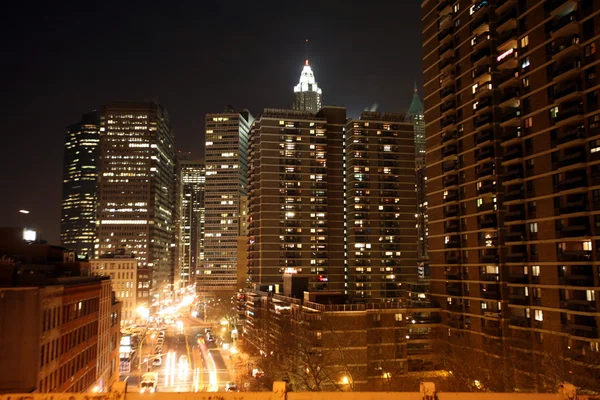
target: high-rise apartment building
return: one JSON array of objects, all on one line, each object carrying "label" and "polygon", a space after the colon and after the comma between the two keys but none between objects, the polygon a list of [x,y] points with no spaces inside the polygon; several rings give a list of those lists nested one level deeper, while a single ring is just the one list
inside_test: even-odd
[{"label": "high-rise apartment building", "polygon": [[249,154],[248,235],[248,278],[251,285],[273,291],[282,292],[283,273],[293,273],[308,277],[308,290],[344,290],[343,163],[343,130],[345,122],[345,107],[326,107],[317,114],[313,112],[294,110],[266,109],[254,123],[250,137]]},{"label": "high-rise apartment building", "polygon": [[416,83],[415,85],[413,98],[409,107],[407,115],[409,121],[412,122],[414,130],[415,154],[415,166],[417,202],[417,225],[418,243],[417,248],[418,252],[417,256],[420,264],[419,269],[419,276],[424,279],[427,274],[427,237],[428,231],[427,224],[428,220],[427,215],[426,185],[427,181],[426,172],[426,153],[425,126],[424,107],[419,97]]},{"label": "high-rise apartment building", "polygon": [[301,73],[299,83],[294,88],[294,96],[293,109],[296,110],[316,113],[322,108],[322,89],[318,87],[313,71],[309,64],[307,59]]},{"label": "high-rise apartment building", "polygon": [[346,217],[348,294],[354,301],[399,301],[408,294],[408,283],[417,280],[417,234],[415,212],[416,197],[415,192],[415,146],[413,124],[407,121],[404,114],[381,113],[364,111],[358,119],[349,119],[345,129],[345,159]]},{"label": "high-rise apartment building", "polygon": [[238,265],[237,256],[237,245],[240,226],[240,196],[247,195],[248,175],[248,135],[253,119],[252,115],[246,110],[240,113],[229,107],[224,113],[208,114],[205,119],[206,135],[205,166],[206,170],[205,193],[204,256],[199,273],[196,279],[198,291],[205,294],[236,290]]},{"label": "high-rise apartment building", "polygon": [[204,240],[204,222],[205,166],[202,160],[179,159],[178,164],[178,177],[180,217],[180,232],[179,239],[180,265],[177,281],[180,288],[186,287],[195,283],[196,270],[200,267],[204,254],[203,248]]},{"label": "high-rise apartment building", "polygon": [[432,299],[443,308],[444,320],[449,328],[448,337],[477,348],[470,362],[480,365],[482,371],[496,369],[488,386],[547,389],[557,379],[565,379],[584,387],[598,382],[597,368],[600,348],[599,278],[600,242],[596,238],[600,217],[600,166],[597,155],[599,127],[597,62],[599,41],[600,3],[590,0],[500,0],[480,1],[424,0],[422,4],[426,137],[427,141],[427,188],[429,211],[429,251]]},{"label": "high-rise apartment building", "polygon": [[101,155],[99,185],[97,241],[96,247],[98,255],[113,253],[120,249],[135,254],[141,268],[148,268],[152,275],[153,290],[162,291],[170,285],[173,262],[172,250],[175,198],[174,139],[167,111],[160,105],[148,102],[116,102],[102,106],[100,116]]},{"label": "high-rise apartment building", "polygon": [[81,256],[92,258],[94,252],[94,242],[96,234],[96,213],[98,170],[100,152],[99,119],[99,114],[95,111],[82,115],[81,121],[66,128],[63,170],[63,184],[61,213],[61,244],[76,251]]}]

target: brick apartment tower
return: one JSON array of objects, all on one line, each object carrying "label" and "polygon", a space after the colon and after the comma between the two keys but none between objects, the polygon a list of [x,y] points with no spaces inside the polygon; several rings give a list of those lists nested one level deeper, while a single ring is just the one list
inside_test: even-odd
[{"label": "brick apartment tower", "polygon": [[[444,320],[448,327],[450,340],[463,337],[484,356],[484,368],[500,370],[501,359],[506,369],[518,371],[504,378],[504,389],[519,387],[545,390],[555,377],[586,387],[598,382],[597,367],[600,346],[598,304],[600,245],[596,232],[600,232],[600,114],[598,108],[597,47],[600,43],[600,2],[591,0],[500,0],[480,1],[426,0],[422,2],[423,48],[429,218],[429,246],[432,300],[443,308]],[[564,366],[554,373],[549,370],[554,361]]]}]

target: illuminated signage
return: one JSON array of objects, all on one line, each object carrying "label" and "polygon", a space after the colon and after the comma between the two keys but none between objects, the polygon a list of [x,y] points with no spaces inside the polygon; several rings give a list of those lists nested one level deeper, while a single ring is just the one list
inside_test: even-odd
[{"label": "illuminated signage", "polygon": [[513,53],[515,52],[515,48],[511,48],[498,56],[497,59],[498,62],[507,57]]}]

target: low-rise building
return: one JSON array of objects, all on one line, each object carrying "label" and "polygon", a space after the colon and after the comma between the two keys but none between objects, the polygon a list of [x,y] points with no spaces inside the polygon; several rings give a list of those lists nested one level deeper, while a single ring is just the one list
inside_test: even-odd
[{"label": "low-rise building", "polygon": [[122,317],[121,322],[124,324],[133,324],[138,317],[137,307],[144,305],[143,302],[138,303],[138,290],[144,289],[140,286],[146,285],[149,293],[150,282],[147,278],[144,282],[138,280],[140,272],[138,266],[138,262],[133,254],[117,253],[113,254],[107,254],[103,255],[98,258],[90,260],[91,270],[92,274],[100,276],[109,276],[111,279],[112,289],[115,293],[117,300],[121,302],[122,306]]}]

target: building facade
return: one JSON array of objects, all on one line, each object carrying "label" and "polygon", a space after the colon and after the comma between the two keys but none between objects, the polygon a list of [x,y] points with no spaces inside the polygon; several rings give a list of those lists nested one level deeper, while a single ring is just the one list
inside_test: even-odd
[{"label": "building facade", "polygon": [[305,298],[298,299],[260,291],[246,292],[246,316],[244,333],[242,339],[246,350],[252,354],[261,355],[256,366],[275,379],[287,378],[295,391],[331,391],[342,390],[365,391],[381,391],[400,390],[412,372],[430,370],[435,367],[432,349],[432,336],[440,325],[439,310],[426,308],[408,309],[396,303],[343,304],[332,299],[341,297],[332,293],[305,293]]},{"label": "building facade", "polygon": [[293,109],[295,110],[316,113],[321,109],[323,104],[322,99],[322,90],[318,85],[311,67],[310,66],[307,59],[302,71],[298,85],[294,86],[294,96]]},{"label": "building facade", "polygon": [[598,106],[596,68],[600,3],[590,0],[466,1],[422,1],[425,108],[427,148],[427,199],[429,207],[429,251],[432,299],[443,308],[444,323],[449,327],[449,336],[479,350],[471,361],[490,371],[501,365],[518,373],[494,374],[505,382],[488,382],[489,387],[549,389],[554,379],[577,380],[577,386],[589,387],[598,382],[597,367],[600,348],[598,290],[600,286],[596,235],[600,168],[597,163]]},{"label": "building facade", "polygon": [[178,196],[180,204],[180,233],[179,238],[180,266],[178,274],[178,288],[183,288],[195,284],[196,274],[204,258],[204,236],[205,208],[204,204],[205,188],[205,164],[200,160],[179,159],[178,164],[179,191]]},{"label": "building facade", "polygon": [[94,243],[96,235],[96,215],[98,171],[100,152],[100,122],[98,112],[94,111],[83,115],[78,123],[71,125],[66,128],[63,162],[63,182],[61,212],[61,244],[76,251],[80,256],[90,258],[94,256]]},{"label": "building facade", "polygon": [[407,120],[413,123],[414,131],[415,153],[415,165],[417,204],[417,210],[418,252],[417,256],[420,264],[419,277],[424,278],[428,275],[427,256],[428,258],[427,249],[428,222],[427,211],[426,186],[427,182],[426,171],[426,148],[424,107],[419,97],[417,88],[415,83],[413,98],[409,107],[407,115]]},{"label": "building facade", "polygon": [[236,291],[238,274],[237,245],[240,227],[240,197],[247,195],[248,175],[248,134],[254,117],[247,111],[237,113],[230,107],[223,113],[206,115],[205,123],[206,133],[205,161],[206,173],[205,189],[204,258],[196,278],[197,290],[205,295],[226,291]]},{"label": "building facade", "polygon": [[415,192],[415,147],[413,124],[406,121],[406,115],[364,111],[358,119],[349,119],[345,129],[345,152],[346,218],[348,295],[355,301],[397,301],[408,296],[408,283],[417,280],[417,234],[415,212],[416,197]]},{"label": "building facade", "polygon": [[293,110],[265,109],[253,125],[249,144],[248,245],[248,281],[254,288],[263,287],[268,291],[281,292],[284,272],[295,273],[309,277],[310,290],[344,290],[343,191],[343,129],[345,121],[345,107],[326,107],[317,114],[310,112]]},{"label": "building facade", "polygon": [[121,322],[125,325],[133,324],[139,317],[137,309],[140,306],[148,307],[149,298],[138,304],[138,290],[149,289],[142,286],[146,285],[149,286],[148,282],[143,283],[138,281],[138,261],[133,254],[125,254],[123,251],[116,254],[107,254],[95,259],[89,260],[92,274],[99,276],[106,276],[111,278],[110,280],[116,299],[122,304],[121,317]]},{"label": "building facade", "polygon": [[167,111],[159,104],[142,102],[135,103],[117,102],[105,105],[101,108],[100,119],[101,155],[99,187],[97,242],[97,255],[110,254],[123,247],[129,253],[134,253],[142,268],[148,268],[152,276],[152,290],[161,291],[170,287],[174,260],[172,249],[175,206],[175,188],[174,139]]}]

